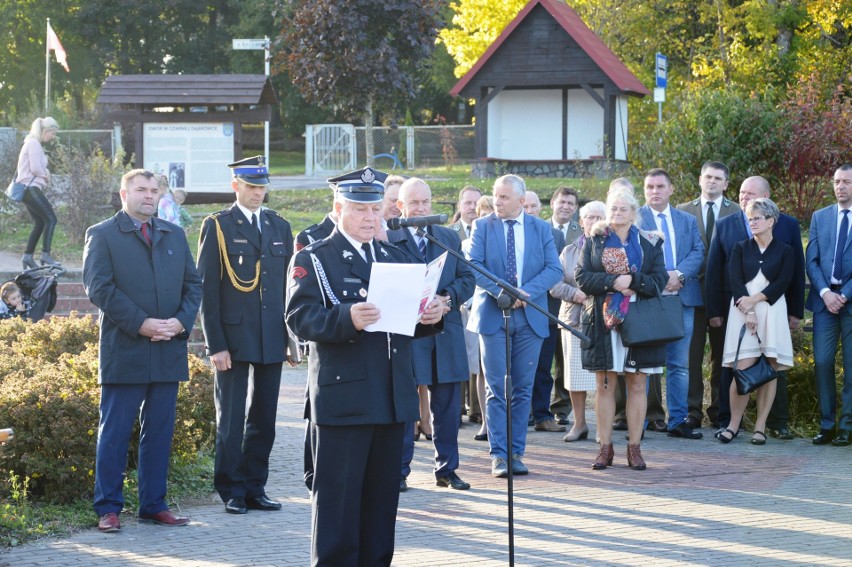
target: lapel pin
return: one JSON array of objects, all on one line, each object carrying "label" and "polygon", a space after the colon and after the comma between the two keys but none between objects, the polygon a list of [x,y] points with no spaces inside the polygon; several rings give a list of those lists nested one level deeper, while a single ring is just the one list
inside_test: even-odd
[{"label": "lapel pin", "polygon": [[241,254],[238,259],[238,264],[241,265],[243,264],[243,257]]},{"label": "lapel pin", "polygon": [[361,288],[358,293],[359,293],[360,297],[365,298],[367,297],[367,290],[363,288]]},{"label": "lapel pin", "polygon": [[353,253],[351,251],[347,250],[343,250],[342,255],[344,259],[350,259],[353,255]]}]

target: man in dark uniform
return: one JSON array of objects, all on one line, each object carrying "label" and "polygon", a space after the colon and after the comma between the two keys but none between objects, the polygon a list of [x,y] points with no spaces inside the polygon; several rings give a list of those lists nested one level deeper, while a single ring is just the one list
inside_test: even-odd
[{"label": "man in dark uniform", "polygon": [[333,230],[336,224],[336,214],[331,210],[321,222],[311,225],[299,233],[296,238],[296,251],[300,250],[313,242],[321,240],[329,236]]},{"label": "man in dark uniform", "polygon": [[[418,418],[419,406],[411,359],[411,336],[363,330],[382,318],[377,306],[365,302],[373,262],[406,263],[406,255],[393,245],[374,239],[380,225],[384,173],[367,168],[339,177],[334,207],[339,222],[329,238],[312,244],[297,253],[290,270],[286,321],[296,335],[310,341],[308,399],[305,410],[314,430],[313,458],[311,564],[315,566],[350,565],[390,565],[393,557],[395,524],[399,495],[399,473],[404,425]],[[436,299],[430,302],[415,330],[415,337],[438,333],[444,303]]]},{"label": "man in dark uniform", "polygon": [[[261,207],[270,180],[261,155],[230,164],[233,174],[232,187],[236,193],[236,203],[231,207],[207,217],[202,224],[198,256],[198,269],[204,282],[201,314],[207,352],[216,369],[214,390],[217,414],[217,430],[214,471],[214,485],[230,514],[244,514],[249,510],[280,510],[281,504],[266,497],[265,486],[268,475],[268,462],[275,435],[275,424],[282,363],[286,359],[293,365],[299,360],[295,342],[289,340],[284,320],[285,276],[293,250],[293,239],[290,224],[274,211]],[[250,371],[252,378],[251,396],[246,410]]]},{"label": "man in dark uniform", "polygon": [[[438,283],[438,297],[445,305],[444,332],[437,336],[419,339],[413,342],[412,349],[416,384],[427,386],[431,413],[435,458],[434,472],[437,485],[462,491],[471,487],[455,473],[459,466],[458,436],[460,422],[459,409],[461,405],[461,384],[468,381],[468,366],[464,335],[459,306],[472,297],[476,285],[472,269],[449,254]],[[412,227],[388,231],[389,241],[397,245],[416,263],[429,263],[445,253],[444,249],[417,234]],[[400,186],[398,206],[404,218],[432,215],[431,188],[419,178],[410,178]],[[400,490],[407,490],[406,479],[410,472],[414,451],[414,423],[408,423],[404,437]],[[461,255],[461,243],[455,231],[442,226],[431,226],[426,229],[435,239]]]}]

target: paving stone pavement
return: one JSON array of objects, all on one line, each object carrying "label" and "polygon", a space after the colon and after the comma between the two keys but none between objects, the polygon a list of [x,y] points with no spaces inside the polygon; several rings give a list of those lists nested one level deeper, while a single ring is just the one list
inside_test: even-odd
[{"label": "paving stone pavement", "polygon": [[[649,468],[641,473],[626,468],[626,442],[617,431],[615,466],[602,472],[590,469],[598,448],[592,440],[564,444],[561,434],[529,431],[526,459],[532,474],[514,481],[515,563],[520,566],[581,565],[846,565],[852,565],[852,447],[815,447],[808,438],[782,442],[771,438],[764,447],[751,446],[748,434],[722,446],[705,427],[703,441],[676,439],[648,432],[642,449]],[[67,538],[38,541],[0,554],[1,566],[238,566],[308,565],[309,557],[310,501],[301,480],[303,422],[300,418],[306,372],[304,367],[283,372],[276,443],[273,453],[267,493],[285,504],[282,512],[250,512],[245,516],[227,515],[216,499],[179,510],[193,518],[188,528],[167,528],[137,523],[129,513],[122,514],[123,530],[120,534],[100,534],[94,526]],[[409,492],[401,495],[394,566],[508,565],[506,480],[491,478],[486,443],[472,440],[477,427],[466,422],[460,432],[462,478],[472,484],[471,491],[459,492],[435,487],[431,473],[432,443],[417,441]]]}]

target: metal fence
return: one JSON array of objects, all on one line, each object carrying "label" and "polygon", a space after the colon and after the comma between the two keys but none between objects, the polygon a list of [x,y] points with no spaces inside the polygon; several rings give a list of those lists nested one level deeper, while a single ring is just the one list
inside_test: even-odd
[{"label": "metal fence", "polygon": [[[410,169],[456,165],[473,161],[474,157],[474,125],[453,126],[445,126],[373,127],[373,162],[375,166],[387,170],[401,168]],[[366,165],[368,161],[366,151],[365,127],[356,127],[356,152],[358,167]]]}]

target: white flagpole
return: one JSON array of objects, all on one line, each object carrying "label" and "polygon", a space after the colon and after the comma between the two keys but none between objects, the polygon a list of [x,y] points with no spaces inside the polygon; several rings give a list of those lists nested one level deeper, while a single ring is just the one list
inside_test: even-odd
[{"label": "white flagpole", "polygon": [[45,38],[46,46],[46,64],[45,87],[45,115],[49,115],[50,89],[50,63],[49,59],[50,53],[48,35],[49,37],[50,19],[47,18],[46,34]]}]

